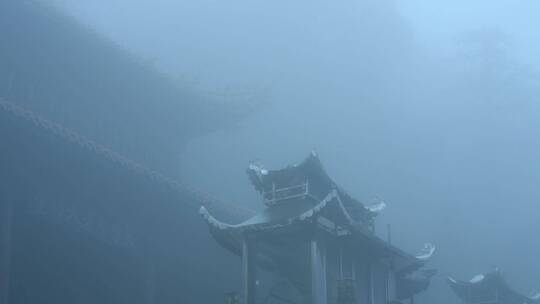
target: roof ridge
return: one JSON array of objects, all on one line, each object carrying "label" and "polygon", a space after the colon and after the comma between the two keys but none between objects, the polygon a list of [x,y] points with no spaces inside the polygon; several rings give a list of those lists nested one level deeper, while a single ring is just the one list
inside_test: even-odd
[{"label": "roof ridge", "polygon": [[187,183],[176,180],[165,175],[158,171],[149,168],[103,145],[85,137],[72,130],[65,127],[58,123],[51,121],[28,109],[0,97],[0,109],[5,111],[17,117],[30,122],[37,127],[41,128],[70,143],[78,145],[86,150],[105,158],[135,173],[140,174],[158,183],[165,184],[174,191],[181,193],[186,193],[196,201],[201,202],[196,207],[202,206],[222,208],[226,208],[229,212],[232,211],[237,215],[250,214],[254,212],[249,209],[225,203]]}]

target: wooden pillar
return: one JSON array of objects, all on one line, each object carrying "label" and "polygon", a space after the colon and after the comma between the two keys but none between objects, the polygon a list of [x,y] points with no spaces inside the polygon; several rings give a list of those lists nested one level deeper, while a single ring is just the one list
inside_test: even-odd
[{"label": "wooden pillar", "polygon": [[312,304],[326,304],[327,302],[326,262],[326,249],[323,243],[320,242],[317,238],[313,238],[310,243],[311,267],[311,294]]},{"label": "wooden pillar", "polygon": [[9,304],[10,277],[11,259],[12,235],[13,213],[13,207],[10,201],[5,200],[0,202],[0,304]]},{"label": "wooden pillar", "polygon": [[256,251],[256,247],[253,240],[249,240],[246,236],[243,240],[242,251],[242,288],[243,290],[244,304],[256,304],[256,290],[257,270],[256,257],[257,255]]}]

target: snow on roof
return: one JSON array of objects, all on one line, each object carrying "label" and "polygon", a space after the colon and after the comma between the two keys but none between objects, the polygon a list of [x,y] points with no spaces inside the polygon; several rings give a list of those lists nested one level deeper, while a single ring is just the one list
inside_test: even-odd
[{"label": "snow on roof", "polygon": [[436,249],[436,248],[433,244],[429,243],[426,243],[420,252],[416,257],[418,259],[422,261],[425,261],[430,259],[434,253]]},{"label": "snow on roof", "polygon": [[372,205],[366,206],[364,207],[373,213],[379,213],[383,211],[387,206],[385,202],[383,201],[380,202]]},{"label": "snow on roof", "polygon": [[291,189],[300,186],[306,186],[307,195],[317,200],[322,200],[331,191],[336,190],[341,201],[347,212],[354,221],[368,225],[372,225],[372,218],[386,206],[384,203],[373,205],[371,210],[367,208],[359,201],[355,199],[348,194],[333,181],[326,173],[316,153],[312,152],[306,159],[297,165],[291,166],[276,170],[266,170],[260,163],[256,162],[251,163],[247,170],[248,177],[257,191],[264,195],[269,194],[275,197],[275,190],[285,193]]},{"label": "snow on roof", "polygon": [[487,273],[477,275],[468,281],[455,280],[455,279],[449,277],[448,282],[453,291],[462,299],[466,302],[470,302],[474,297],[474,302],[485,301],[490,301],[496,295],[500,296],[504,303],[511,304],[531,304],[540,302],[540,293],[530,296],[526,296],[517,292],[508,285],[498,269]]},{"label": "snow on roof", "polygon": [[483,274],[479,274],[475,276],[470,280],[470,283],[474,283],[472,284],[478,283],[484,280],[485,276]]},{"label": "snow on roof", "polygon": [[242,230],[269,230],[284,227],[292,224],[298,222],[306,221],[319,213],[332,201],[338,198],[338,193],[334,190],[329,193],[324,199],[314,206],[306,200],[304,204],[285,204],[281,205],[276,208],[269,208],[240,224],[233,225],[221,222],[212,216],[204,206],[200,208],[199,212],[202,217],[207,221],[210,226],[219,230],[237,229]]},{"label": "snow on roof", "polygon": [[249,164],[249,170],[252,170],[262,175],[266,175],[268,174],[268,170],[264,168],[264,167],[261,163],[257,162],[253,162]]}]

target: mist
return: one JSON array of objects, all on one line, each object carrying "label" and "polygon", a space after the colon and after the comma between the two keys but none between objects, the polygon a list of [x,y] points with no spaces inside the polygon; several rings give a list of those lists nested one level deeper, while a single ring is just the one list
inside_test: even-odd
[{"label": "mist", "polygon": [[439,271],[429,290],[419,296],[418,303],[456,303],[458,299],[443,281],[448,274],[465,279],[497,267],[503,270],[511,286],[525,294],[540,289],[539,242],[540,156],[540,60],[539,3],[535,1],[446,1],[406,0],[310,1],[124,0],[43,0],[163,74],[178,86],[188,88],[228,107],[250,107],[250,111],[232,124],[190,139],[173,157],[175,161],[163,165],[174,175],[225,202],[255,211],[264,208],[259,195],[252,188],[244,172],[250,161],[259,160],[269,168],[280,168],[300,161],[313,150],[319,154],[328,173],[352,195],[367,204],[383,201],[389,206],[376,220],[376,234],[386,239],[387,225],[391,224],[393,243],[409,252],[416,252],[426,241],[435,244],[438,250],[429,265]]}]

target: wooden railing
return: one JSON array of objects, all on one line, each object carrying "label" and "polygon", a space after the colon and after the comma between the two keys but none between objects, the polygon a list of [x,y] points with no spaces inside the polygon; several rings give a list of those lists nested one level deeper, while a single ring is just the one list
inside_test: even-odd
[{"label": "wooden railing", "polygon": [[264,203],[268,206],[271,206],[287,200],[298,198],[303,198],[309,195],[309,184],[306,180],[306,182],[298,185],[292,186],[287,187],[277,188],[273,182],[272,186],[272,190],[268,191],[262,193]]}]

